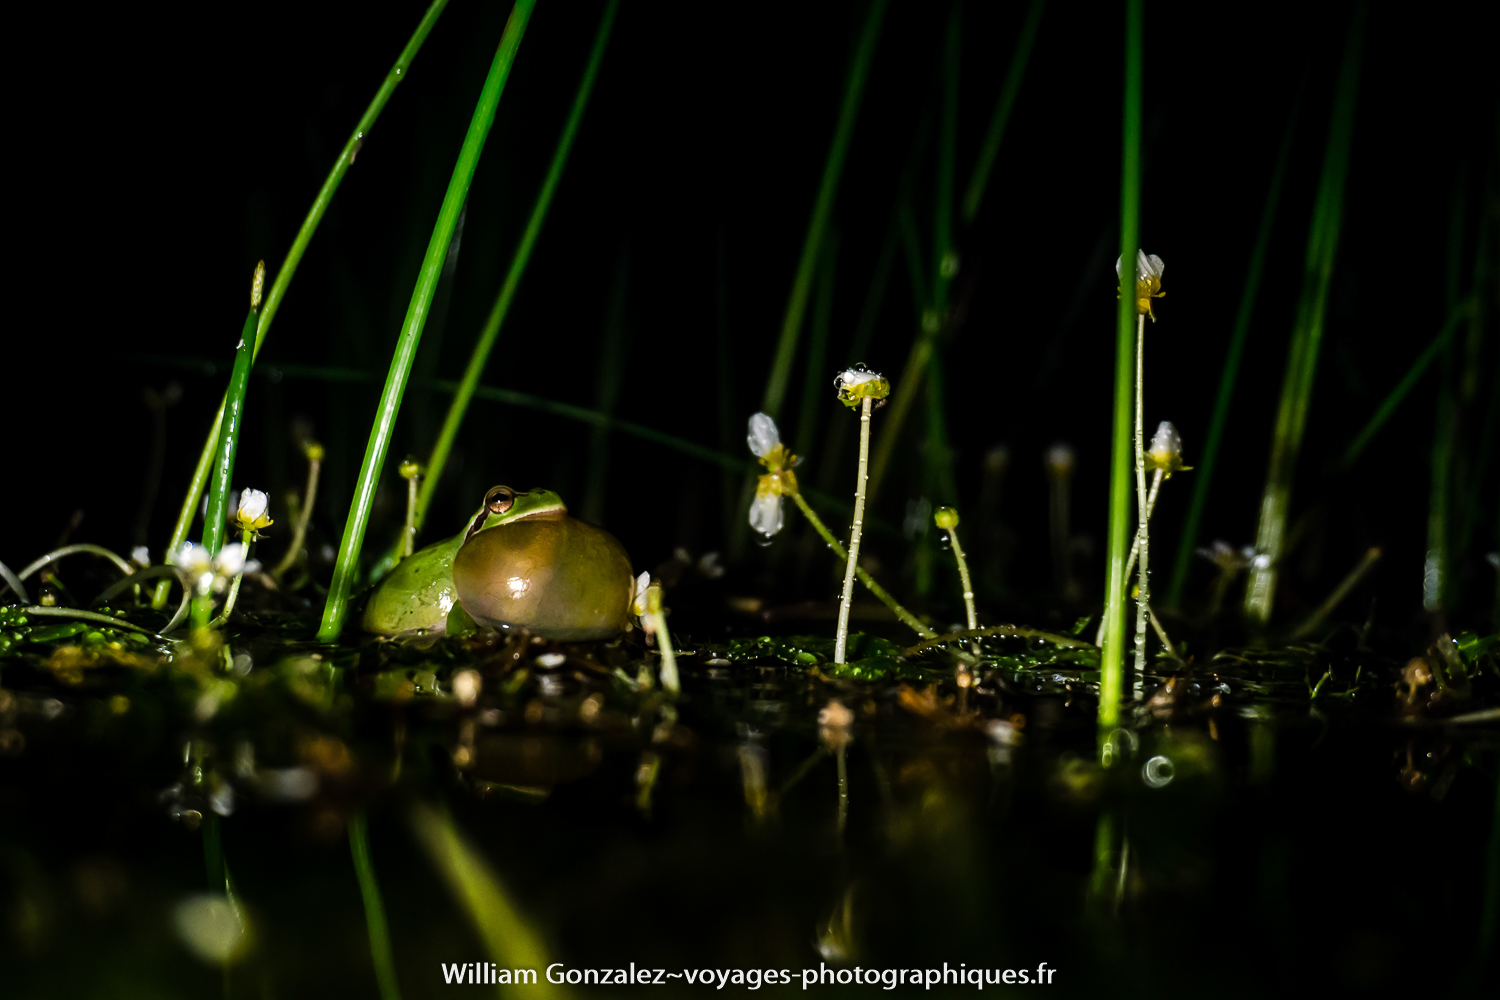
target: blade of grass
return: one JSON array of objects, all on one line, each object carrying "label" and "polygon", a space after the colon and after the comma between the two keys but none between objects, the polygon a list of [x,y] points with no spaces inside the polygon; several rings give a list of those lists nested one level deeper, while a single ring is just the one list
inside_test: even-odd
[{"label": "blade of grass", "polygon": [[564,170],[606,50],[618,8],[618,0],[609,0],[597,29],[594,43],[565,126],[560,136],[549,168],[497,298],[473,348],[471,356],[428,461],[428,474],[418,495],[415,525],[420,530],[469,405],[524,273]]},{"label": "blade of grass", "polygon": [[1408,368],[1400,381],[1385,397],[1362,429],[1347,448],[1340,466],[1347,471],[1354,464],[1430,367],[1448,346],[1458,325],[1469,313],[1473,306],[1473,300],[1464,300],[1447,319],[1440,331]]},{"label": "blade of grass", "polygon": [[1013,108],[1020,89],[1046,4],[1046,0],[1032,0],[1026,19],[1017,38],[1005,79],[971,175],[963,203],[963,223],[967,226],[973,223],[979,212],[1007,126]]},{"label": "blade of grass", "polygon": [[1288,519],[1292,481],[1302,441],[1317,368],[1330,282],[1337,253],[1359,85],[1366,7],[1362,2],[1356,7],[1345,48],[1308,243],[1303,280],[1274,431],[1266,481],[1261,502],[1256,541],[1257,560],[1250,571],[1244,606],[1248,618],[1263,625],[1269,621]]},{"label": "blade of grass", "polygon": [[517,0],[512,10],[474,112],[436,222],[398,340],[358,478],[329,589],[318,637],[321,642],[335,642],[342,628],[375,493],[411,367],[457,221],[495,115],[496,110],[535,0]]},{"label": "blade of grass", "polygon": [[[449,0],[434,0],[388,73],[345,144],[313,202],[267,294],[255,332],[252,364],[259,350],[298,266],[332,199],[368,134],[430,33]],[[203,446],[166,551],[170,553],[186,539],[198,507],[217,448],[225,408],[222,401]],[[166,600],[169,584],[164,580],[157,588],[152,605],[160,610]]]},{"label": "blade of grass", "polygon": [[1182,532],[1166,602],[1169,607],[1177,607],[1197,548],[1196,541],[1217,459],[1217,455],[1235,391],[1239,366],[1248,334],[1296,131],[1300,118],[1307,77],[1306,71],[1290,112],[1264,204],[1255,244],[1250,259],[1232,334],[1221,372],[1214,408],[1198,462],[1192,497]]},{"label": "blade of grass", "polygon": [[223,408],[224,418],[208,486],[208,495],[204,518],[203,544],[212,556],[217,554],[222,546],[228,519],[228,501],[236,454],[244,416],[244,410],[253,352],[253,335],[258,318],[265,268],[263,260],[257,267],[252,284],[251,303],[239,340]]},{"label": "blade of grass", "polygon": [[840,111],[809,222],[767,382],[761,410],[775,419],[785,396],[823,241],[840,183],[844,165],[889,0],[871,0],[855,53],[848,69]]},{"label": "blade of grass", "polygon": [[348,829],[349,841],[365,914],[372,959],[381,1000],[400,1000],[399,982],[396,976],[392,947],[382,899],[370,852],[366,819],[363,811],[356,811],[350,818]]},{"label": "blade of grass", "polygon": [[[411,821],[417,841],[467,916],[480,941],[496,964],[503,969],[545,969],[549,963],[540,937],[510,897],[504,886],[476,847],[463,837],[448,812],[420,803],[412,808]],[[565,997],[570,992],[541,975],[536,981],[514,991],[518,996]]]},{"label": "blade of grass", "polygon": [[1126,0],[1122,130],[1120,256],[1122,263],[1122,293],[1118,296],[1107,554],[1106,609],[1108,620],[1101,647],[1100,699],[1097,719],[1102,758],[1111,732],[1119,723],[1125,649],[1126,589],[1125,564],[1132,531],[1133,427],[1133,389],[1137,307],[1133,289],[1139,240],[1143,26],[1143,0]]}]

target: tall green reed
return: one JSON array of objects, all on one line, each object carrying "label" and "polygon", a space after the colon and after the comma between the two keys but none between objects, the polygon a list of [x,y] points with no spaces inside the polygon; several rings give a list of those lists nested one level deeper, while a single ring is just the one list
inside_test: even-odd
[{"label": "tall green reed", "polygon": [[[364,141],[430,33],[449,0],[433,0],[415,31],[391,68],[345,144],[314,200],[267,294],[256,326],[251,360],[253,364],[303,256],[328,207]],[[224,406],[221,402],[202,449],[167,547],[169,554],[184,541],[190,529],[206,484],[217,448],[224,415]],[[165,604],[170,582],[164,579],[154,594],[153,606],[159,608]]]},{"label": "tall green reed", "polygon": [[1178,606],[1197,547],[1197,539],[1223,434],[1236,388],[1238,372],[1252,317],[1301,111],[1306,82],[1306,75],[1293,103],[1269,185],[1254,246],[1252,250],[1236,318],[1220,376],[1210,423],[1206,434],[1189,507],[1180,539],[1166,601],[1169,606]]},{"label": "tall green reed", "polygon": [[469,405],[523,276],[565,168],[601,65],[619,6],[619,0],[609,0],[601,19],[590,55],[547,173],[497,298],[478,337],[427,464],[429,471],[418,496],[415,524],[420,531]]},{"label": "tall green reed", "polygon": [[971,225],[978,216],[1008,122],[1021,86],[1046,5],[1046,0],[1033,0],[1016,42],[1006,75],[964,196],[962,213],[964,225]]},{"label": "tall green reed", "polygon": [[365,813],[361,810],[354,813],[349,820],[348,833],[351,853],[362,898],[372,959],[381,1000],[400,1000],[399,982],[396,976],[393,953],[385,911],[370,851]]},{"label": "tall green reed", "polygon": [[1318,363],[1329,288],[1338,247],[1359,85],[1366,5],[1357,5],[1346,42],[1308,241],[1303,280],[1275,424],[1266,480],[1261,502],[1255,546],[1257,556],[1251,568],[1244,604],[1245,613],[1253,622],[1264,624],[1270,620],[1280,562],[1284,549],[1292,483],[1306,425]]},{"label": "tall green reed", "polygon": [[422,264],[383,389],[342,538],[318,635],[319,642],[334,642],[342,628],[374,497],[402,398],[450,242],[507,79],[535,0],[518,0],[512,10],[465,137]]},{"label": "tall green reed", "polygon": [[[596,388],[596,411],[612,419],[623,380],[627,356],[626,308],[631,259],[629,245],[622,243],[610,297],[598,360]],[[582,510],[584,519],[596,523],[603,523],[605,511],[605,492],[608,481],[608,454],[611,429],[608,422],[595,425],[590,435]]]},{"label": "tall green reed", "polygon": [[1133,397],[1137,302],[1134,292],[1134,269],[1139,243],[1143,34],[1143,0],[1126,0],[1122,135],[1120,245],[1121,279],[1117,316],[1114,400],[1111,451],[1105,613],[1109,616],[1101,648],[1100,699],[1098,713],[1102,753],[1108,744],[1104,734],[1118,726],[1123,682],[1126,586],[1125,567],[1131,532],[1131,493],[1133,471]]}]

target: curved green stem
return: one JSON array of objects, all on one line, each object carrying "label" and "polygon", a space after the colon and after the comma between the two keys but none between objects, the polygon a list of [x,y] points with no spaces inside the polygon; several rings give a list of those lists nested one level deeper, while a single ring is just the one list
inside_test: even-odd
[{"label": "curved green stem", "polygon": [[[900,620],[924,638],[936,637],[937,633],[923,623],[898,602],[861,567],[856,566],[856,576],[874,596],[894,612]],[[828,546],[838,560],[848,561],[847,551],[808,504],[800,492],[790,495],[811,525]]]},{"label": "curved green stem", "polygon": [[103,547],[88,543],[74,543],[45,554],[23,568],[17,576],[19,581],[23,581],[45,566],[73,554],[91,554],[108,559],[127,576],[134,574],[134,568],[125,560],[113,552]]},{"label": "curved green stem", "polygon": [[451,239],[518,48],[536,0],[516,0],[489,71],[445,195],[396,346],[358,478],[317,638],[322,642],[334,642],[341,632],[375,493],[407,381]]},{"label": "curved green stem", "polygon": [[310,455],[308,473],[303,501],[293,528],[293,533],[288,548],[281,561],[271,573],[272,577],[279,581],[282,577],[294,564],[304,542],[312,511],[316,498],[320,474],[321,460]]},{"label": "curved green stem", "polygon": [[546,176],[497,298],[475,344],[427,464],[428,472],[417,496],[414,528],[420,530],[467,410],[524,273],[564,170],[599,70],[617,12],[619,0],[610,0],[599,25],[592,50]]},{"label": "curved green stem", "polygon": [[[237,597],[241,586],[244,575],[242,571],[234,577],[227,595],[225,604],[220,614],[210,623],[211,627],[218,628],[226,624],[237,601]],[[247,560],[254,536],[254,531],[246,529],[242,534],[242,542],[246,549]]]},{"label": "curved green stem", "polygon": [[30,616],[65,618],[81,620],[106,625],[110,627],[132,631],[148,635],[158,635],[149,630],[126,621],[99,613],[70,608],[38,606],[26,606],[19,609],[24,614]]}]

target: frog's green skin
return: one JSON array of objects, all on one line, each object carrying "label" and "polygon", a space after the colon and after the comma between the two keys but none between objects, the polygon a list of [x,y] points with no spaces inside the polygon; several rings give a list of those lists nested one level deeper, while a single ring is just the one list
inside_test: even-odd
[{"label": "frog's green skin", "polygon": [[394,637],[444,633],[450,612],[458,605],[478,623],[503,629],[524,628],[564,642],[609,637],[626,628],[633,590],[628,555],[609,533],[569,517],[560,496],[547,490],[516,494],[511,508],[500,514],[477,510],[465,532],[427,547],[402,561],[380,584],[367,602],[362,624],[366,631]]}]

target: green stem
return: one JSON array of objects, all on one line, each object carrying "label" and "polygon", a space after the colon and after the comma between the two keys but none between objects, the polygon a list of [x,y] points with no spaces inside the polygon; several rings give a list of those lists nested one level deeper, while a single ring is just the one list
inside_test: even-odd
[{"label": "green stem", "polygon": [[[1125,60],[1122,132],[1120,291],[1117,307],[1115,386],[1112,437],[1107,556],[1108,573],[1104,608],[1109,622],[1102,643],[1098,724],[1102,737],[1118,725],[1123,682],[1124,643],[1125,569],[1129,532],[1132,433],[1133,359],[1138,316],[1135,290],[1139,227],[1143,0],[1128,0],[1126,10]],[[1107,825],[1101,825],[1107,840]]]},{"label": "green stem", "polygon": [[973,630],[978,628],[973,588],[969,571],[963,550],[960,544],[955,526],[948,529],[952,551],[957,565],[963,590],[963,595],[966,611],[966,620],[968,629]]},{"label": "green stem", "polygon": [[1356,9],[1347,40],[1306,255],[1303,285],[1289,352],[1260,509],[1256,540],[1257,561],[1250,571],[1244,606],[1251,621],[1266,624],[1271,614],[1280,559],[1283,552],[1293,476],[1300,449],[1317,368],[1330,282],[1337,252],[1358,89],[1366,6],[1362,2]]},{"label": "green stem", "polygon": [[[364,140],[431,31],[448,0],[434,0],[350,136],[315,199],[266,297],[254,340],[254,354],[257,355],[287,289],[307,248],[344,176],[353,162]],[[222,400],[207,436],[167,548],[166,562],[187,537],[215,455],[224,413]],[[157,587],[152,606],[159,609],[165,605],[170,582],[164,581]]]},{"label": "green stem", "polygon": [[[483,87],[436,222],[398,340],[358,478],[317,638],[322,642],[334,642],[341,632],[373,501],[406,384],[456,223],[460,214],[526,24],[536,0],[516,0]],[[433,470],[430,478],[436,480],[438,470]]]},{"label": "green stem", "polygon": [[312,511],[316,498],[321,466],[321,459],[310,455],[304,498],[293,528],[293,533],[289,546],[280,563],[272,572],[272,577],[278,580],[294,565],[304,542]]},{"label": "green stem", "polygon": [[1166,603],[1178,607],[1197,546],[1197,539],[1223,434],[1234,396],[1238,372],[1252,317],[1301,111],[1303,90],[1299,90],[1286,126],[1264,204],[1255,244],[1251,254],[1234,326],[1221,372],[1212,415],[1204,441],[1191,500],[1182,531]]},{"label": "green stem", "polygon": [[[925,625],[900,604],[861,567],[856,566],[855,572],[858,578],[874,596],[894,612],[900,620],[924,638],[933,638],[938,634]],[[792,498],[814,529],[828,546],[838,560],[848,561],[847,552],[842,544],[837,540],[800,493],[792,494]]]},{"label": "green stem", "polygon": [[823,239],[833,207],[887,6],[889,0],[871,0],[855,54],[848,71],[839,115],[822,174],[767,382],[761,410],[773,418],[777,417],[786,392]]},{"label": "green stem", "polygon": [[[219,628],[226,624],[236,603],[244,573],[239,573],[234,577],[227,595],[225,604],[220,614],[210,623],[210,627]],[[247,560],[255,532],[247,529],[242,531],[242,542],[245,546]]]},{"label": "green stem", "polygon": [[1290,638],[1295,641],[1313,632],[1352,591],[1381,557],[1383,551],[1378,547],[1370,547],[1356,566],[1340,583],[1323,603],[1299,626],[1292,632]]},{"label": "green stem", "polygon": [[392,946],[383,903],[370,852],[366,818],[363,811],[356,811],[349,820],[348,834],[351,852],[363,903],[372,959],[381,1000],[399,1000],[400,992],[395,970]]},{"label": "green stem", "polygon": [[867,396],[861,400],[859,458],[854,513],[851,530],[836,638],[834,663],[845,664],[848,625],[863,525],[868,463],[870,423],[873,403],[871,398]]},{"label": "green stem", "polygon": [[113,563],[124,575],[129,576],[134,572],[134,567],[112,551],[100,546],[89,543],[74,543],[54,550],[43,555],[25,566],[18,575],[18,581],[24,581],[41,569],[65,557],[76,554],[90,554],[104,558]]},{"label": "green stem", "polygon": [[1134,416],[1134,458],[1137,505],[1137,529],[1134,547],[1139,554],[1134,642],[1135,652],[1135,685],[1139,688],[1145,675],[1147,636],[1147,609],[1149,605],[1149,540],[1148,533],[1149,513],[1145,469],[1143,407],[1143,384],[1145,316],[1137,316]]},{"label": "green stem", "polygon": [[253,334],[258,317],[258,308],[252,307],[246,318],[237,349],[225,399],[224,421],[208,483],[208,499],[204,520],[203,543],[210,555],[216,555],[222,546],[228,519],[228,503],[236,453],[243,422],[246,394],[253,353]]},{"label": "green stem", "polygon": [[1046,4],[1046,0],[1032,0],[1026,19],[1017,38],[1005,80],[1003,84],[969,182],[963,204],[963,221],[965,225],[971,225],[978,214],[1009,119],[1024,78],[1029,58]]},{"label": "green stem", "polygon": [[[419,492],[415,526],[421,530],[434,493],[442,479],[445,467],[470,402],[475,393],[492,349],[511,305],[546,217],[552,199],[559,184],[591,93],[610,35],[618,7],[618,0],[610,0],[597,30],[593,48],[550,165],[500,291],[475,344],[428,462],[428,475]],[[535,0],[519,0],[512,15],[512,24],[520,14],[520,23],[516,31],[516,44]],[[511,27],[507,26],[506,38],[510,37]]]},{"label": "green stem", "polygon": [[1381,430],[1434,361],[1446,351],[1459,324],[1474,309],[1474,300],[1468,299],[1461,302],[1449,316],[1437,335],[1411,364],[1398,384],[1390,391],[1346,450],[1341,463],[1342,468],[1346,470],[1351,467]]}]

